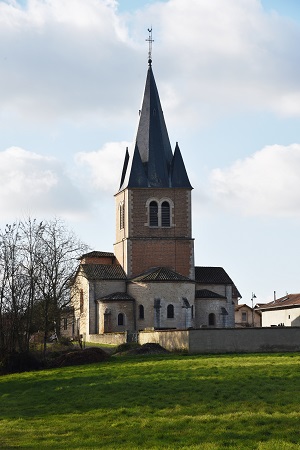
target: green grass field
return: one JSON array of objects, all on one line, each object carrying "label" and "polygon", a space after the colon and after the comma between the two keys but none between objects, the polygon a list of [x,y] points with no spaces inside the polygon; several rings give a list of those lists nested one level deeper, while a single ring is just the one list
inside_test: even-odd
[{"label": "green grass field", "polygon": [[0,449],[11,449],[107,449],[232,449],[287,450],[300,448],[300,354],[254,355],[186,356],[182,355],[115,357],[105,363],[10,375],[0,377]]}]

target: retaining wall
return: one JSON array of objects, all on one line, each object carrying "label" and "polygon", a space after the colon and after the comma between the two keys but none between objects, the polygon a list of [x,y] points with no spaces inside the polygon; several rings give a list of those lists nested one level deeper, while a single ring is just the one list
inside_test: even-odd
[{"label": "retaining wall", "polygon": [[216,329],[181,330],[167,331],[143,331],[139,333],[139,343],[142,344],[149,342],[157,343],[169,350],[186,350],[190,353],[200,354],[203,353],[229,353],[262,352],[289,352],[300,351],[300,327],[275,327],[273,328],[260,328]]}]

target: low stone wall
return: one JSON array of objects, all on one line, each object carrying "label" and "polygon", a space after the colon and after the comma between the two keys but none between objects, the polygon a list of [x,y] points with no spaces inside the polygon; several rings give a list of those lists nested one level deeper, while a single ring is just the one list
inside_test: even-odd
[{"label": "low stone wall", "polygon": [[157,343],[169,350],[186,350],[190,353],[198,354],[213,353],[230,353],[265,352],[287,352],[300,351],[300,327],[277,327],[275,328],[259,328],[215,329],[180,330],[168,331],[145,331],[139,333],[139,343],[142,344],[149,342]]},{"label": "low stone wall", "polygon": [[105,334],[91,334],[86,336],[85,341],[91,343],[104,344],[119,345],[127,342],[127,337],[126,333],[107,333]]},{"label": "low stone wall", "polygon": [[155,343],[159,344],[163,347],[171,351],[180,350],[184,350],[189,351],[189,330],[179,330],[169,331],[143,331],[139,332],[138,342],[142,345],[146,343]]}]

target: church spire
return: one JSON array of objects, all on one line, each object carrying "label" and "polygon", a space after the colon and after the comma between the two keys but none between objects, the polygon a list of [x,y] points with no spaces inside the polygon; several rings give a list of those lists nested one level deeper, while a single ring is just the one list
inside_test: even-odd
[{"label": "church spire", "polygon": [[[128,153],[125,158],[120,189],[124,189],[127,187],[154,187],[163,188],[178,187],[191,188],[181,155],[179,149],[173,155],[157,88],[152,68],[152,27],[149,31],[149,37],[145,40],[149,42],[148,63],[148,69],[143,99],[136,138],[134,155],[128,160]],[[140,158],[137,158],[136,152],[139,152]]]}]

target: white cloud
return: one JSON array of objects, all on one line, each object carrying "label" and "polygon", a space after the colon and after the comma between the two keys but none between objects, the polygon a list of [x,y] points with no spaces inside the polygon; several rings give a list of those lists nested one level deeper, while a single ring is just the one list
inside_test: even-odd
[{"label": "white cloud", "polygon": [[[106,143],[102,149],[92,152],[81,152],[76,154],[75,158],[79,171],[83,170],[82,178],[89,187],[90,189],[95,190],[108,191],[106,192],[116,193],[119,187],[122,170],[126,147],[130,146],[130,142],[113,142],[109,143]],[[83,171],[87,167],[88,172]]]},{"label": "white cloud", "polygon": [[0,199],[1,217],[14,218],[29,214],[48,215],[58,215],[64,217],[70,217],[81,216],[86,213],[86,207],[80,193],[74,186],[66,174],[63,166],[54,158],[47,157],[16,147],[12,147],[0,152]]},{"label": "white cloud", "polygon": [[211,183],[214,199],[218,205],[224,208],[236,209],[246,215],[259,216],[292,217],[300,217],[300,180],[299,176],[300,168],[300,144],[294,144],[287,146],[274,145],[265,147],[251,156],[236,162],[230,167],[225,169],[216,169],[211,172]]},{"label": "white cloud", "polygon": [[299,51],[300,27],[297,23],[264,11],[259,0],[188,0],[170,0],[166,2],[154,2],[132,14],[119,14],[116,1],[110,0],[28,0],[26,7],[22,8],[15,2],[0,2],[0,57],[1,61],[0,86],[6,86],[1,93],[0,115],[22,117],[28,120],[56,120],[62,117],[79,119],[93,117],[106,124],[113,120],[127,120],[135,103],[140,97],[144,74],[140,65],[144,60],[146,72],[147,48],[145,40],[149,23],[153,23],[154,40],[153,55],[155,73],[159,69],[159,88],[169,116],[178,121],[183,117],[196,123],[204,117],[210,117],[233,110],[248,108],[270,110],[283,115],[300,116],[300,76]]}]

